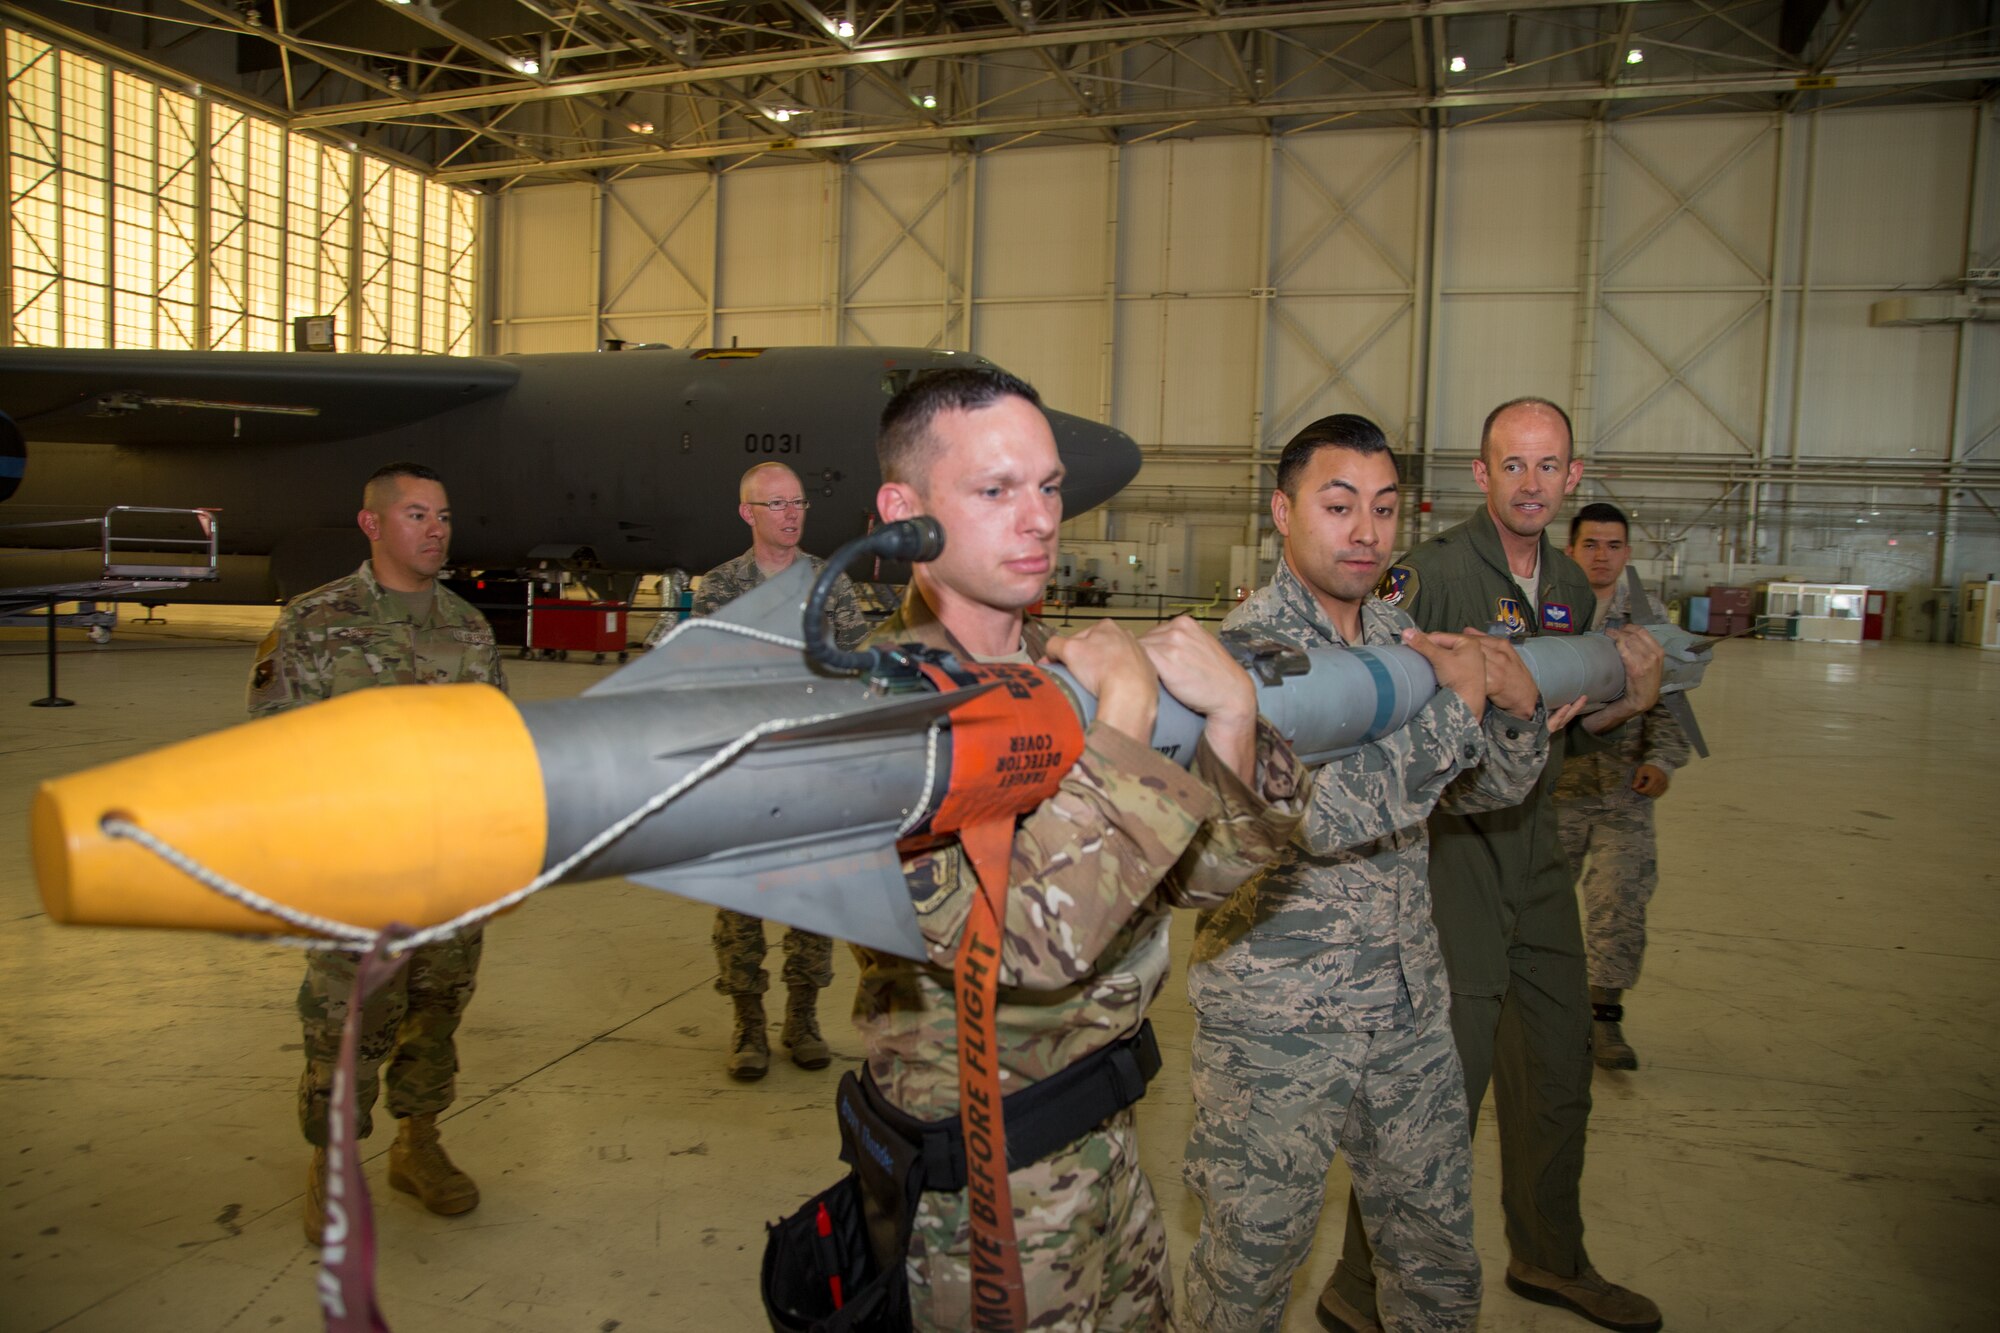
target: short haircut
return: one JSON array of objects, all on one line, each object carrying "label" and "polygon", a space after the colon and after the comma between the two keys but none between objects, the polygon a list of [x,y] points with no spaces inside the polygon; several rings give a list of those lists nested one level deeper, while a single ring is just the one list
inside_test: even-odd
[{"label": "short haircut", "polygon": [[1569,543],[1572,547],[1576,543],[1581,526],[1588,522],[1619,524],[1624,529],[1629,543],[1630,526],[1626,514],[1613,504],[1600,501],[1583,506],[1571,519],[1569,531]]},{"label": "short haircut", "polygon": [[883,412],[877,444],[878,462],[883,480],[924,487],[938,447],[931,428],[937,415],[950,411],[970,412],[990,407],[1004,397],[1016,397],[1040,407],[1039,393],[1025,381],[993,366],[956,368],[920,374],[892,398]]},{"label": "short haircut", "polygon": [[781,471],[796,480],[798,479],[796,472],[784,463],[773,461],[765,461],[753,465],[742,474],[739,483],[739,503],[748,502],[751,484],[758,475],[771,471]]},{"label": "short haircut", "polygon": [[1562,421],[1570,458],[1574,458],[1574,431],[1569,415],[1561,406],[1546,398],[1535,396],[1522,396],[1501,403],[1488,414],[1482,426],[1479,455],[1482,460],[1486,459],[1492,430],[1497,420],[1510,410],[1530,406],[1543,408],[1554,413]]},{"label": "short haircut", "polygon": [[1277,488],[1296,501],[1299,478],[1315,454],[1326,448],[1341,448],[1365,455],[1388,454],[1400,482],[1400,469],[1383,431],[1371,419],[1354,414],[1341,413],[1325,417],[1308,424],[1285,445],[1278,465]]},{"label": "short haircut", "polygon": [[372,509],[388,502],[383,497],[381,491],[382,484],[398,478],[406,477],[435,482],[443,486],[443,479],[436,471],[422,464],[404,461],[384,465],[371,474],[364,486],[363,507]]}]

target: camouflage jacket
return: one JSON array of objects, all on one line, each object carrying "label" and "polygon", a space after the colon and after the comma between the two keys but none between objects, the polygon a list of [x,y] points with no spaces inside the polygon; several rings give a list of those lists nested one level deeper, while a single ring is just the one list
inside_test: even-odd
[{"label": "camouflage jacket", "polygon": [[[691,612],[692,616],[708,616],[764,582],[766,577],[754,558],[754,549],[709,570],[692,599]],[[827,610],[836,645],[842,648],[853,648],[868,636],[870,626],[860,607],[851,581],[843,574],[836,579],[828,599]],[[801,556],[809,562],[816,580],[826,565],[822,558],[801,552]]]},{"label": "camouflage jacket", "polygon": [[[1446,1013],[1450,993],[1431,910],[1427,818],[1436,804],[1464,812],[1515,805],[1535,784],[1549,751],[1544,709],[1526,722],[1489,707],[1480,722],[1455,691],[1441,688],[1406,726],[1385,738],[1316,768],[1304,821],[1281,859],[1200,920],[1189,971],[1189,996],[1203,1023],[1259,1031],[1367,1031],[1406,1026]],[[1233,611],[1224,625],[1314,648],[1347,645],[1305,583],[1281,560],[1276,576]],[[1413,623],[1407,615],[1371,596],[1363,605],[1361,646],[1393,646]]]},{"label": "camouflage jacket", "polygon": [[[1557,801],[1607,794],[1627,789],[1638,766],[1647,763],[1670,773],[1687,762],[1692,748],[1679,723],[1662,704],[1604,736],[1611,749],[1571,757],[1564,766],[1555,793]],[[1600,618],[1594,615],[1589,628],[1596,629],[1606,620],[1630,617],[1630,585],[1620,578]],[[1653,621],[1661,624],[1669,620],[1665,606],[1648,592],[1647,599]]]},{"label": "camouflage jacket", "polygon": [[[1275,730],[1259,721],[1255,791],[1241,781],[1203,740],[1189,771],[1111,728],[1095,724],[1086,734],[1085,752],[1049,799],[1019,821],[1013,850],[996,1013],[1002,1094],[1019,1090],[1134,1032],[1167,976],[1170,907],[1214,906],[1281,850],[1299,822],[1306,774]],[[898,1106],[924,1120],[954,1115],[958,1106],[953,964],[976,884],[956,843],[906,859],[904,869],[931,954],[927,964],[857,947],[861,976],[854,1012],[875,1081]],[[913,585],[900,612],[874,630],[873,641],[918,642],[963,653]],[[1050,632],[1030,619],[1024,637],[1029,656],[1039,661]]]},{"label": "camouflage jacket", "polygon": [[439,583],[425,619],[419,624],[378,583],[368,560],[355,573],[300,595],[283,608],[271,633],[260,643],[248,690],[249,712],[260,717],[365,688],[388,685],[479,682],[507,688],[493,631],[477,610]]}]

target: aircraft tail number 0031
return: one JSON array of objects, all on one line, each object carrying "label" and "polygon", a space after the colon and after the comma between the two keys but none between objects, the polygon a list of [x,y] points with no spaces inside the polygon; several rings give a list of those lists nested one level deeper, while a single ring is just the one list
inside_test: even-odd
[{"label": "aircraft tail number 0031", "polygon": [[778,434],[764,433],[750,433],[745,436],[745,454],[787,455],[803,453],[803,435],[787,433]]}]

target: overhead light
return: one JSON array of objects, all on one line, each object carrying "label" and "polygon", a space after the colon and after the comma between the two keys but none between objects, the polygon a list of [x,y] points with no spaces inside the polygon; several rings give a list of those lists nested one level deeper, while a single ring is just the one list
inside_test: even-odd
[{"label": "overhead light", "polygon": [[655,127],[652,122],[644,120],[636,120],[628,123],[627,128],[633,133],[643,135],[649,135],[654,133]]},{"label": "overhead light", "polygon": [[938,104],[938,99],[934,93],[926,91],[919,95],[919,104],[926,110],[935,109]]},{"label": "overhead light", "polygon": [[1451,73],[1465,73],[1469,64],[1463,55],[1455,55],[1450,58],[1448,67]]},{"label": "overhead light", "polygon": [[1645,58],[1643,50],[1637,47],[1628,49],[1624,61],[1629,65],[1642,64]]},{"label": "overhead light", "polygon": [[793,109],[784,107],[771,108],[766,114],[771,120],[780,124],[789,122],[797,112]]},{"label": "overhead light", "polygon": [[514,67],[522,74],[531,76],[538,75],[541,71],[541,66],[539,60],[533,57],[520,57],[513,60]]},{"label": "overhead light", "polygon": [[842,19],[835,24],[835,35],[839,38],[845,40],[853,38],[855,34],[855,26],[850,20]]}]

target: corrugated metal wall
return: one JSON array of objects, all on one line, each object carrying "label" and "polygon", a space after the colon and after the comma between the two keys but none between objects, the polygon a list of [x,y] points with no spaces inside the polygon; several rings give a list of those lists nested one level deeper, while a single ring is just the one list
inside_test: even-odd
[{"label": "corrugated metal wall", "polygon": [[[1479,503],[1466,464],[1485,412],[1504,397],[1539,393],[1571,407],[1591,470],[1584,490],[1635,510],[1641,555],[1687,584],[1787,570],[1908,588],[2000,566],[2000,496],[1944,485],[1943,465],[2000,454],[2000,325],[1870,328],[1869,304],[1892,294],[1957,285],[1969,264],[2000,260],[1992,104],[1481,126],[1436,132],[1372,129],[901,156],[514,190],[496,210],[494,351],[581,350],[605,338],[677,344],[906,344],[969,347],[1035,381],[1054,406],[1112,421],[1142,442],[1150,462],[1112,517],[1079,520],[1079,536],[1123,535],[1169,520],[1188,529],[1192,556],[1172,593],[1203,594],[1230,575],[1230,547],[1255,540],[1276,450],[1304,423],[1331,411],[1362,411],[1426,464],[1427,515],[1412,515],[1408,538],[1458,519]],[[1845,466],[1839,487],[1794,483]]]}]

